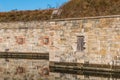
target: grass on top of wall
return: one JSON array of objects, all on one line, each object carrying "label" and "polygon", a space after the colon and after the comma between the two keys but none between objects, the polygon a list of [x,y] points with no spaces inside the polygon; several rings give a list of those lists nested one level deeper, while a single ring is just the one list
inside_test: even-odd
[{"label": "grass on top of wall", "polygon": [[53,9],[49,9],[47,10],[35,10],[31,11],[33,10],[29,11],[31,10],[23,11],[15,11],[5,12],[1,12],[0,15],[0,22],[4,22],[17,21],[27,21],[40,20],[46,20],[50,19]]},{"label": "grass on top of wall", "polygon": [[[120,0],[72,0],[68,1],[68,2],[64,4],[59,8],[61,11],[60,15],[54,15],[53,18],[54,19],[68,18],[72,18],[87,17],[99,16],[114,15],[120,15]],[[27,21],[42,20],[50,20],[51,18],[52,13],[54,9],[49,9],[45,10],[41,10],[25,11],[18,11],[2,12],[0,14],[0,22],[18,21]]]},{"label": "grass on top of wall", "polygon": [[114,15],[120,15],[120,0],[70,0],[70,1],[62,6],[61,5],[62,12],[60,16],[58,17],[61,18],[73,18],[84,17],[99,16]]}]

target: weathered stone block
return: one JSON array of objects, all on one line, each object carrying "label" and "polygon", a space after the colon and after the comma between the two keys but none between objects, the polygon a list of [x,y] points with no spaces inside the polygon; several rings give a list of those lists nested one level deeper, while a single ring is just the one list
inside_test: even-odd
[{"label": "weathered stone block", "polygon": [[106,53],[106,49],[101,49],[100,52],[100,54],[105,55]]}]

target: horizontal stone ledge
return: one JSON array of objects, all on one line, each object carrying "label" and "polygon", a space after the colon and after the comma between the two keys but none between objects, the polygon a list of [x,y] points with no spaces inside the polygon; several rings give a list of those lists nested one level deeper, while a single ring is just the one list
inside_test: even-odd
[{"label": "horizontal stone ledge", "polygon": [[120,18],[120,15],[109,15],[105,16],[100,16],[88,17],[75,18],[70,18],[58,19],[53,19],[49,21],[64,21],[77,20],[82,20],[95,19],[108,18]]},{"label": "horizontal stone ledge", "polygon": [[19,59],[42,59],[49,60],[49,53],[34,53],[28,52],[30,53],[26,52],[0,52],[0,58],[6,58]]},{"label": "horizontal stone ledge", "polygon": [[79,71],[77,72],[82,71],[96,72],[100,72],[98,73],[102,72],[107,73],[105,72],[110,73],[120,73],[120,66],[114,65],[100,64],[95,64],[81,63],[77,63],[63,62],[51,62],[49,63],[50,65],[51,70],[55,71],[56,70],[61,70],[74,71],[72,72],[77,71]]},{"label": "horizontal stone ledge", "polygon": [[54,72],[57,73],[55,72],[60,73],[64,73],[71,74],[80,75],[89,76],[102,77],[106,78],[110,77],[115,78],[120,78],[120,74],[118,73],[105,72],[95,71],[79,70],[71,69],[66,69],[53,67],[50,67],[50,72]]}]

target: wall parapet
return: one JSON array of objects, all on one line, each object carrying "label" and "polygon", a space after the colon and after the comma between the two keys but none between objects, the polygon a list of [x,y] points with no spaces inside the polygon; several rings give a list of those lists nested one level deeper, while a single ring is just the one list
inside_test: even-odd
[{"label": "wall parapet", "polygon": [[[44,27],[49,26],[55,25],[57,23],[62,22],[60,21],[65,22],[71,23],[69,22],[71,21],[75,21],[88,20],[100,19],[104,19],[105,18],[106,19],[113,18],[111,19],[115,18],[119,18],[120,20],[120,15],[110,15],[106,16],[100,16],[90,17],[76,18],[71,18],[59,19],[55,19],[40,21],[33,21],[23,22],[25,21],[21,22],[23,21],[8,22],[0,22],[0,29],[25,29],[23,30],[32,29],[40,29],[40,25],[44,25]],[[19,26],[16,25],[15,27],[15,25],[13,26],[10,24],[18,24]],[[35,24],[38,26],[31,26],[31,24],[35,25]],[[45,25],[45,24],[49,24],[50,25]],[[5,26],[2,26],[3,25]]]},{"label": "wall parapet", "polygon": [[[120,15],[108,15],[108,16],[80,17],[80,18],[63,18],[63,19],[50,19],[50,20],[42,20],[42,21],[39,20],[34,20],[34,21],[13,21],[13,22],[25,22],[26,23],[26,22],[39,22],[40,21],[40,22],[51,22],[51,21],[69,21],[69,20],[84,20],[85,19],[117,18],[117,17],[120,17]],[[9,22],[0,22],[0,23],[9,23]],[[10,23],[11,23],[11,22]]]}]

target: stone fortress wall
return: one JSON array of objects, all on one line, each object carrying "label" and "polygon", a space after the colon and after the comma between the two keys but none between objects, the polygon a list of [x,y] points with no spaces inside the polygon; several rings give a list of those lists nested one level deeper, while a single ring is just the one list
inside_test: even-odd
[{"label": "stone fortress wall", "polygon": [[[118,64],[120,56],[120,17],[119,15],[117,16],[108,16],[91,18],[73,19],[54,20],[46,21],[41,21],[21,22],[0,22],[0,52],[13,52],[38,53],[49,53],[49,61],[60,62],[61,62],[82,63],[87,62],[95,64],[110,64],[114,63]],[[0,59],[1,63],[3,59]],[[24,63],[25,59],[23,62]]]}]

